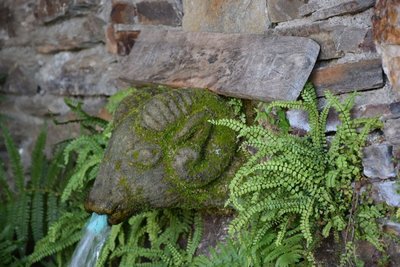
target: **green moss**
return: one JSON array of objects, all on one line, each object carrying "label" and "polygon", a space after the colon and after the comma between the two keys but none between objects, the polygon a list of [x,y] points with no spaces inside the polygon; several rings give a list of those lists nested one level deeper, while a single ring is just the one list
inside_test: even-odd
[{"label": "green moss", "polygon": [[121,164],[122,164],[120,160],[116,162],[115,167],[115,171],[119,172],[121,169]]},{"label": "green moss", "polygon": [[[161,148],[162,160],[157,165],[162,164],[164,175],[163,179],[169,189],[166,197],[176,198],[177,193],[180,197],[179,206],[188,208],[210,206],[215,206],[215,202],[222,206],[228,194],[228,186],[231,175],[226,175],[232,169],[237,169],[236,163],[231,164],[236,152],[236,135],[233,131],[225,127],[211,125],[208,120],[235,117],[233,109],[225,99],[202,89],[180,89],[184,90],[190,90],[190,95],[193,103],[185,106],[188,111],[186,115],[182,113],[176,120],[161,131],[150,130],[144,127],[140,113],[145,105],[155,97],[166,103],[165,95],[160,92],[172,92],[170,88],[159,87],[140,90],[123,100],[115,113],[114,119],[116,126],[124,120],[132,124],[132,133],[140,142],[152,144],[156,143]],[[185,148],[189,148],[195,151],[199,156],[194,160],[188,160],[182,170],[178,172],[174,164],[178,152]],[[152,164],[145,164],[140,162],[140,151],[135,150],[127,156],[128,164],[134,167],[138,173],[145,172],[156,166]],[[128,182],[133,182],[121,178],[120,185],[127,195],[130,203],[144,203],[143,199],[129,192]],[[175,98],[167,99],[174,102],[179,109],[183,109]],[[116,163],[115,170],[120,171],[121,165]],[[182,178],[187,175],[188,179]],[[131,184],[130,188],[136,187]]]},{"label": "green moss", "polygon": [[[235,142],[236,138],[235,133],[231,130],[224,127],[217,127],[210,125],[211,131],[209,135],[206,131],[207,127],[196,127],[194,132],[189,133],[187,138],[181,142],[174,142],[174,137],[177,132],[184,127],[188,119],[186,116],[181,116],[181,118],[161,132],[151,131],[147,129],[143,129],[140,124],[140,120],[135,121],[135,131],[140,137],[149,142],[155,140],[159,140],[163,152],[165,172],[165,181],[171,185],[171,193],[180,195],[184,201],[184,205],[190,206],[210,203],[214,201],[226,199],[228,188],[227,189],[228,180],[218,177],[230,167],[229,163],[232,159],[236,150]],[[208,93],[203,90],[195,90],[195,101],[191,108],[189,115],[207,111],[203,123],[208,124],[208,120],[213,119],[234,117],[232,108],[228,106],[222,98],[212,94]],[[173,167],[173,162],[176,152],[183,147],[190,147],[200,150],[200,157],[199,162],[194,162],[186,167],[189,171],[189,176],[194,177],[198,176],[198,180],[185,181],[180,178]],[[201,176],[210,173],[214,175],[214,181],[205,181],[201,180]],[[201,139],[210,135],[214,136],[212,141]],[[202,143],[207,144],[203,147],[199,147]]]}]

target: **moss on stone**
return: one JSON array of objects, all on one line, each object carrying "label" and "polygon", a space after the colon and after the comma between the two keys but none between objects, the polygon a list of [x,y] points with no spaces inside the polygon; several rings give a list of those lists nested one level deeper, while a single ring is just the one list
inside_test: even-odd
[{"label": "moss on stone", "polygon": [[[236,134],[229,128],[211,125],[208,121],[224,118],[235,118],[234,112],[225,99],[203,89],[184,89],[174,90],[163,87],[148,87],[138,90],[132,90],[133,94],[122,100],[116,110],[113,119],[114,131],[98,179],[100,179],[97,195],[101,196],[103,191],[109,192],[111,186],[115,186],[114,193],[107,200],[110,206],[115,207],[112,217],[114,221],[123,220],[124,216],[149,207],[176,207],[200,209],[206,207],[222,207],[227,198],[229,181],[237,168],[236,145]],[[148,116],[147,122],[143,116]]]},{"label": "moss on stone", "polygon": [[[183,128],[187,119],[184,115],[177,121],[161,132],[152,131],[148,129],[144,129],[140,124],[140,120],[136,120],[134,127],[136,134],[139,134],[141,138],[150,142],[153,140],[160,140],[162,151],[164,156],[165,180],[170,186],[172,193],[180,195],[183,201],[179,205],[190,207],[225,200],[228,192],[227,179],[221,179],[217,173],[213,181],[207,181],[205,182],[192,180],[188,181],[183,180],[177,175],[175,170],[172,166],[175,153],[183,146],[195,147],[199,145],[196,141],[182,144],[173,142],[174,136],[178,130]],[[202,150],[202,157],[208,157],[203,159],[200,164],[193,164],[193,166],[187,166],[190,168],[189,172],[193,176],[202,172],[218,172],[223,173],[230,167],[229,162],[233,159],[236,149],[235,141],[237,137],[233,131],[225,127],[211,126],[211,131],[214,138],[214,143],[208,143]],[[210,119],[230,118],[234,117],[233,111],[222,98],[199,89],[180,89],[183,90],[194,90],[197,101],[192,105],[190,114],[195,114],[207,110],[209,115],[204,120],[207,124]],[[230,155],[227,157],[222,157],[225,161],[219,161],[222,155]],[[192,134],[202,134],[199,128],[200,132]]]}]

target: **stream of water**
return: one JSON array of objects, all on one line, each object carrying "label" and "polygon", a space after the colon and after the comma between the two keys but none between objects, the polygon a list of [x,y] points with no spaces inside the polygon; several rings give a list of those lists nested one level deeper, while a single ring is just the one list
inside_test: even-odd
[{"label": "stream of water", "polygon": [[107,223],[107,215],[100,215],[93,213],[90,219],[85,228],[83,237],[76,248],[73,254],[71,262],[69,266],[72,267],[94,267],[101,251],[102,247],[108,236],[111,227]]}]

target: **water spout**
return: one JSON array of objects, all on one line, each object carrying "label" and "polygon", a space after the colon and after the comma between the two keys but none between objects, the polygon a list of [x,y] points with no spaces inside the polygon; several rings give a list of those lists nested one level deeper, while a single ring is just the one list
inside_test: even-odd
[{"label": "water spout", "polygon": [[110,227],[107,223],[107,215],[100,215],[93,213],[88,223],[85,228],[85,232],[81,240],[75,250],[73,254],[71,262],[69,266],[72,267],[94,267],[99,256],[103,245],[108,236],[109,231]]}]

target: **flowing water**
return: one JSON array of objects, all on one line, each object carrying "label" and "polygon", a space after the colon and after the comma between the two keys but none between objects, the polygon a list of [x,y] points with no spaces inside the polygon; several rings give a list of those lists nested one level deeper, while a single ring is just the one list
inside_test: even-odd
[{"label": "flowing water", "polygon": [[107,223],[107,215],[100,215],[93,213],[90,220],[86,226],[84,235],[75,250],[73,254],[71,262],[69,266],[72,267],[94,267],[98,258],[105,241],[107,239],[110,227]]}]

